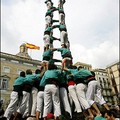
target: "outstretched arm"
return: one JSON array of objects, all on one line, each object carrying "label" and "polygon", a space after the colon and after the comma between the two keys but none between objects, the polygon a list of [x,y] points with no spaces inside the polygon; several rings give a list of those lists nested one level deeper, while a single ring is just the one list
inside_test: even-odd
[{"label": "outstretched arm", "polygon": [[42,72],[40,74],[40,78],[42,78],[47,69],[47,67],[45,65],[42,69]]},{"label": "outstretched arm", "polygon": [[59,9],[55,7],[52,7],[51,10],[51,12],[53,12]]},{"label": "outstretched arm", "polygon": [[59,28],[61,26],[59,25],[53,25],[52,28],[54,29],[55,28]]},{"label": "outstretched arm", "polygon": [[69,72],[69,69],[66,67],[64,67],[63,70],[67,72]]},{"label": "outstretched arm", "polygon": [[53,51],[56,51],[58,49],[56,48],[49,48]]},{"label": "outstretched arm", "polygon": [[52,36],[53,39],[55,40],[59,40],[60,42],[60,39]]}]

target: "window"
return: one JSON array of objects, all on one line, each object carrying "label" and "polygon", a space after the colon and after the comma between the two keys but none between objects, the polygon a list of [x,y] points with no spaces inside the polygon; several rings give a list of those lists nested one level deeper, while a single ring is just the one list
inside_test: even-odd
[{"label": "window", "polygon": [[1,61],[7,60],[5,58],[1,58]]},{"label": "window", "polygon": [[42,66],[38,65],[37,64],[37,68],[40,68]]},{"label": "window", "polygon": [[24,65],[33,66],[33,64],[27,63],[23,63]]},{"label": "window", "polygon": [[10,73],[10,68],[8,67],[4,67],[4,72],[9,73]]},{"label": "window", "polygon": [[19,61],[13,60],[10,61],[14,63],[19,63]]},{"label": "window", "polygon": [[3,78],[1,81],[1,89],[3,90],[7,90],[8,88],[8,79],[7,78]]}]

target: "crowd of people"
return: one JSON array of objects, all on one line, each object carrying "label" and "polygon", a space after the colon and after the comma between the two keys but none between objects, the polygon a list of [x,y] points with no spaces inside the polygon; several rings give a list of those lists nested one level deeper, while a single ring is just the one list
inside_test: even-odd
[{"label": "crowd of people", "polygon": [[[49,120],[50,118],[54,120],[85,120],[83,119],[90,120],[105,120],[103,119],[110,120],[115,120],[109,117],[116,117],[117,111],[110,110],[110,108],[106,103],[101,93],[101,89],[99,84],[97,80],[96,81],[94,72],[85,69],[81,66],[78,67],[71,65],[69,67],[59,68],[52,62],[50,62],[47,67],[45,66],[40,69],[36,69],[36,70],[34,74],[30,69],[26,70],[26,72],[22,71],[19,76],[14,82],[13,86],[13,90],[10,97],[10,102],[4,114],[4,119],[11,120],[33,120],[31,119],[40,120]],[[94,98],[96,95],[99,105],[103,105],[103,110],[100,110]],[[116,114],[113,113],[115,112]]]}]

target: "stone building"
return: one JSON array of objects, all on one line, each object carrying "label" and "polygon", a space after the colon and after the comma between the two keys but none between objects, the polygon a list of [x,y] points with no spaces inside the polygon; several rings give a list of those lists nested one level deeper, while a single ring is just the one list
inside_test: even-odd
[{"label": "stone building", "polygon": [[114,100],[116,105],[118,102],[120,105],[120,62],[118,61],[117,61],[113,63],[112,64],[107,66],[106,69],[108,73],[108,75],[110,79],[110,83],[112,87],[112,89],[113,95],[115,100]]},{"label": "stone building", "polygon": [[94,71],[96,76],[95,76],[97,81],[99,82],[102,89],[102,94],[106,102],[111,103],[111,104],[114,103],[114,99],[112,89],[112,87],[110,83],[110,79],[106,70],[107,69],[95,69],[92,71]]},{"label": "stone building", "polygon": [[39,69],[41,65],[41,61],[35,60],[31,58],[28,54],[27,49],[29,49],[25,47],[25,44],[22,44],[20,47],[20,52],[18,54],[14,55],[2,52],[0,52],[1,61],[0,78],[0,83],[1,97],[0,95],[1,100],[3,100],[5,106],[3,107],[6,107],[9,102],[10,96],[10,94],[13,88],[13,84],[14,80],[18,77],[20,72],[22,71],[26,71],[27,69],[31,69],[33,72],[33,74],[38,67]]},{"label": "stone building", "polygon": [[91,70],[92,70],[92,65],[80,62],[76,62],[78,63],[73,64],[78,67],[79,66],[81,66],[86,69]]},{"label": "stone building", "polygon": [[[96,80],[100,83],[102,90],[102,94],[104,98],[108,103],[113,104],[117,104],[119,103],[118,98],[119,96],[120,98],[120,92],[118,92],[120,87],[119,80],[119,74],[120,76],[119,72],[120,70],[119,63],[113,64],[110,68],[110,66],[105,69],[92,69],[92,66],[89,64],[84,63],[80,62],[78,62],[73,65],[78,66],[84,66],[82,67],[91,71],[94,71],[96,76]],[[111,71],[113,72],[110,72]]]}]

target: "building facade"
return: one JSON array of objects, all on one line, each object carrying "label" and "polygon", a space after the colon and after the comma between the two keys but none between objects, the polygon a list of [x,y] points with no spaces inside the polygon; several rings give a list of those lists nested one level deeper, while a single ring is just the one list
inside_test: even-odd
[{"label": "building facade", "polygon": [[118,104],[120,104],[120,62],[118,61],[117,61],[113,63],[112,64],[107,66],[106,69],[108,73],[108,75],[110,79],[110,83],[112,87],[113,95],[115,99],[115,103]]},{"label": "building facade", "polygon": [[102,89],[102,94],[104,98],[108,103],[113,104],[119,104],[120,102],[120,90],[119,92],[120,86],[120,82],[119,80],[120,76],[119,72],[120,74],[120,67],[118,62],[109,66],[105,69],[92,69],[92,66],[89,64],[78,62],[74,64],[74,65],[78,67],[78,66],[82,66],[82,67],[91,71],[94,71],[96,76],[96,80],[99,82]]},{"label": "building facade", "polygon": [[[36,69],[39,69],[41,65],[41,61],[31,59],[31,58],[26,51],[26,50],[22,50],[21,52],[21,48],[23,49],[23,47],[25,47],[24,43],[22,46],[22,47],[20,45],[20,52],[16,55],[14,55],[6,53],[0,52],[1,60],[0,79],[0,85],[1,95],[0,97],[4,104],[2,105],[6,105],[4,107],[5,109],[7,105],[8,105],[10,97],[10,93],[11,93],[13,89],[13,85],[14,81],[19,75],[20,72],[22,71],[26,71],[27,69],[31,69],[33,73],[34,73]],[[26,47],[25,49],[27,49]]]},{"label": "building facade", "polygon": [[111,104],[115,102],[114,99],[112,89],[112,87],[110,83],[110,79],[106,70],[107,69],[93,69],[93,71],[94,71],[96,76],[95,76],[97,81],[99,82],[102,89],[102,94],[106,102],[107,102]]},{"label": "building facade", "polygon": [[80,62],[76,62],[78,63],[73,64],[78,67],[78,66],[82,66],[82,67],[91,71],[92,69],[92,65]]}]

